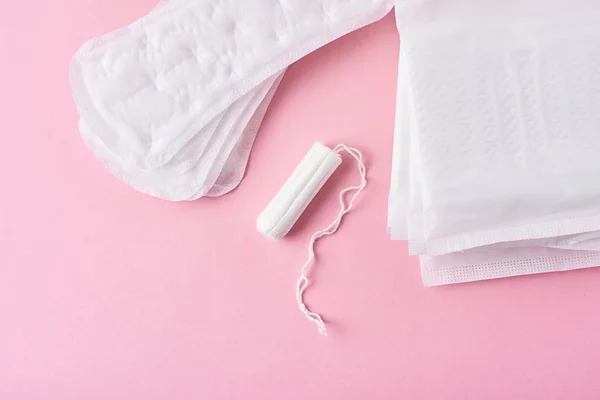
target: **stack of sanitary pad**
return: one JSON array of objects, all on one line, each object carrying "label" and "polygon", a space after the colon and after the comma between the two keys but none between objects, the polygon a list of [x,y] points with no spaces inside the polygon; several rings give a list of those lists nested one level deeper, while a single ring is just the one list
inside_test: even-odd
[{"label": "stack of sanitary pad", "polygon": [[389,203],[389,231],[393,239],[408,240],[411,254],[420,255],[424,284],[435,285],[600,265],[600,119],[600,6],[590,2],[521,0],[447,0],[411,2],[396,6],[396,15],[402,43],[401,47],[393,174]]},{"label": "stack of sanitary pad", "polygon": [[144,18],[120,30],[88,42],[76,54],[71,65],[71,81],[75,100],[81,116],[80,131],[87,145],[112,173],[128,184],[147,194],[174,201],[221,195],[235,188],[242,178],[254,139],[272,97],[287,67],[305,55],[347,33],[381,18],[392,8],[391,1],[379,0],[278,0],[235,1],[231,0],[165,0]]}]

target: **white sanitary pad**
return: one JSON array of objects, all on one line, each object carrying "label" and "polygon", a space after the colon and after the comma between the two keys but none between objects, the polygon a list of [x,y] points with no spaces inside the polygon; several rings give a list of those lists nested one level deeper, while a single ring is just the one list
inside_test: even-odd
[{"label": "white sanitary pad", "polygon": [[389,204],[389,231],[393,238],[409,240],[411,253],[421,255],[424,283],[432,285],[600,265],[600,254],[590,250],[600,250],[597,238],[600,227],[600,160],[595,154],[600,145],[600,7],[582,2],[563,1],[432,0],[398,6],[396,10],[398,26],[402,39],[399,75],[399,90],[393,173]]},{"label": "white sanitary pad", "polygon": [[71,79],[75,101],[81,114],[80,131],[87,145],[114,175],[142,192],[169,200],[191,200],[203,196],[221,195],[236,187],[243,175],[252,144],[266,110],[287,66],[312,51],[349,32],[383,17],[391,9],[392,0],[323,0],[307,2],[302,0],[256,0],[249,2],[226,0],[167,0],[145,17],[127,27],[89,42],[75,55],[71,67]]}]

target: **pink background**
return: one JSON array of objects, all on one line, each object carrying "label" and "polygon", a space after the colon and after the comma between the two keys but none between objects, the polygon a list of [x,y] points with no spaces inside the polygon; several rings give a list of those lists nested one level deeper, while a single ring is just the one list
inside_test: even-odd
[{"label": "pink background", "polygon": [[[64,0],[4,1],[0,7],[0,104],[2,111],[2,154],[0,164],[0,399],[129,399],[600,399],[600,270],[595,269],[429,289],[422,288],[417,260],[407,257],[405,243],[390,241],[386,234],[386,201],[390,171],[398,50],[399,42],[392,16],[323,48],[292,66],[276,96],[257,141],[247,175],[239,189],[222,198],[178,205],[138,194],[109,175],[83,146],[77,131],[77,115],[69,90],[68,65],[70,57],[86,39],[124,25],[148,11],[156,0]],[[322,242],[307,301],[329,320],[330,336],[324,339],[296,308],[294,290],[310,234],[330,222],[337,210],[337,191],[359,179],[351,162],[329,183],[290,238],[276,244],[255,232],[255,218],[316,139],[332,145],[342,141],[362,149],[368,161],[370,184],[338,234]]]}]

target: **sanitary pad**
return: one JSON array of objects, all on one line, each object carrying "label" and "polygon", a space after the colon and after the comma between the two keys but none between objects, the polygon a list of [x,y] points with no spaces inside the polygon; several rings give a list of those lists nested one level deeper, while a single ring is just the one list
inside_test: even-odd
[{"label": "sanitary pad", "polygon": [[235,188],[242,178],[253,141],[267,108],[287,66],[312,51],[349,32],[383,17],[391,9],[392,0],[323,0],[307,2],[302,0],[257,0],[250,2],[227,0],[169,0],[159,4],[149,15],[125,28],[88,42],[76,53],[71,66],[71,80],[75,100],[81,116],[80,131],[87,145],[111,172],[126,183],[145,193],[169,200],[192,200],[202,196],[219,196]]},{"label": "sanitary pad", "polygon": [[432,285],[600,265],[598,234],[600,222],[600,159],[594,155],[600,144],[600,6],[581,2],[561,1],[433,0],[398,5],[395,12],[402,41],[400,60],[398,106],[392,180],[389,203],[389,230],[393,239],[409,240],[410,253],[420,255],[425,284]]}]

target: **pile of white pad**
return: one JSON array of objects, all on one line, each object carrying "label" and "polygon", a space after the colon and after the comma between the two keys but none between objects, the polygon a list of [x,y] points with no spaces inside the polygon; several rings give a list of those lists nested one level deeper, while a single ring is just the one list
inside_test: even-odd
[{"label": "pile of white pad", "polygon": [[80,131],[87,145],[112,173],[129,185],[144,193],[172,201],[193,200],[203,196],[219,196],[235,188],[242,178],[254,139],[267,108],[287,67],[310,52],[348,33],[385,16],[391,8],[391,1],[373,0],[255,0],[251,1],[217,0],[164,0],[146,17],[124,28],[86,43],[74,57],[71,66],[71,81],[74,98],[81,116]]},{"label": "pile of white pad", "polygon": [[389,231],[393,239],[408,240],[411,254],[420,255],[423,279],[428,286],[526,274],[573,269],[600,265],[600,69],[600,3],[564,0],[442,0],[405,3],[396,7],[396,18],[401,37],[401,47],[393,174],[389,203]]},{"label": "pile of white pad", "polygon": [[75,55],[71,67],[72,91],[81,116],[80,130],[86,144],[114,175],[139,191],[171,201],[192,200],[204,196],[219,196],[235,188],[242,178],[255,135],[287,66],[338,37],[384,17],[394,5],[401,39],[397,112],[388,229],[393,239],[408,240],[411,253],[420,256],[425,285],[435,285],[600,265],[600,28],[600,4],[583,0],[184,0],[165,0],[143,19],[115,32],[90,41]]}]

